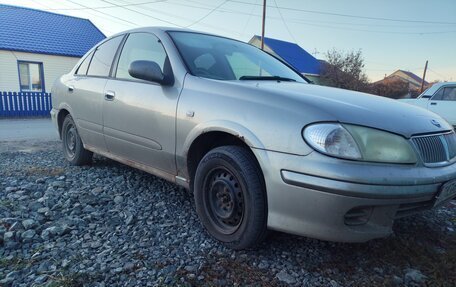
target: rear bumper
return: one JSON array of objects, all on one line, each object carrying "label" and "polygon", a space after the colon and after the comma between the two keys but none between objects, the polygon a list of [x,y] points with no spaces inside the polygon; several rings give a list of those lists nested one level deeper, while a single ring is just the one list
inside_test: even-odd
[{"label": "rear bumper", "polygon": [[330,241],[349,242],[361,242],[389,235],[392,231],[392,226],[395,219],[434,207],[435,198],[443,183],[456,177],[456,165],[437,168],[423,168],[412,166],[400,166],[360,163],[334,159],[315,153],[305,156],[299,156],[260,150],[254,150],[264,173],[267,188],[268,204],[268,227],[271,229]]},{"label": "rear bumper", "polygon": [[51,118],[52,121],[55,127],[59,133],[60,136],[60,131],[59,131],[57,115],[58,115],[58,110],[54,108],[52,108],[50,112]]}]

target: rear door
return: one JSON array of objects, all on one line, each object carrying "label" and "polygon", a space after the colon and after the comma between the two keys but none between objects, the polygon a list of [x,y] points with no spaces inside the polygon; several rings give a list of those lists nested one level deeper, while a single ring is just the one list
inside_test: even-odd
[{"label": "rear door", "polygon": [[456,86],[444,86],[437,91],[431,99],[428,104],[428,109],[438,114],[448,121],[451,125],[456,126]]},{"label": "rear door", "polygon": [[102,105],[104,101],[104,90],[114,57],[121,41],[124,36],[119,36],[108,40],[100,45],[91,53],[86,58],[79,67],[74,78],[67,83],[68,91],[68,101],[72,110],[72,115],[77,125],[79,133],[85,145],[106,151],[106,145],[104,139],[102,130],[103,126]]},{"label": "rear door", "polygon": [[159,84],[133,78],[128,72],[129,66],[133,61],[144,60],[156,62],[165,73],[172,73],[167,54],[160,40],[154,34],[143,32],[137,32],[129,35],[118,58],[117,68],[113,70],[112,78],[108,80],[105,89],[106,98],[103,104],[103,128],[108,150],[112,153],[125,159],[130,160],[158,169],[167,173],[176,174],[175,153],[175,118],[177,102],[180,90],[174,86],[163,86]]}]

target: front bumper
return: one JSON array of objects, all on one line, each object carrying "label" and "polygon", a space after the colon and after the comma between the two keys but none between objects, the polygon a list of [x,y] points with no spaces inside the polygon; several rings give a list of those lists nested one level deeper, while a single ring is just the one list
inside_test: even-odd
[{"label": "front bumper", "polygon": [[456,164],[435,168],[422,167],[413,165],[399,165],[367,163],[336,159],[314,152],[306,156],[300,156],[269,151],[253,149],[263,171],[267,188],[268,208],[268,227],[271,229],[330,241],[349,242],[361,242],[389,235],[392,231],[392,226],[395,219],[434,207],[436,196],[444,183],[456,178]]}]

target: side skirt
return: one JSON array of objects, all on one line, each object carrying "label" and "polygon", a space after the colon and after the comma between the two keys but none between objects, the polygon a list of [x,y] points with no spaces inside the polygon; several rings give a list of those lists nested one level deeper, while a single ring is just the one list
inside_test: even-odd
[{"label": "side skirt", "polygon": [[84,145],[84,148],[93,152],[121,163],[144,171],[153,175],[159,177],[188,189],[188,182],[187,180],[173,174],[168,173],[159,169],[131,160],[118,156],[106,151],[103,151],[92,146]]}]

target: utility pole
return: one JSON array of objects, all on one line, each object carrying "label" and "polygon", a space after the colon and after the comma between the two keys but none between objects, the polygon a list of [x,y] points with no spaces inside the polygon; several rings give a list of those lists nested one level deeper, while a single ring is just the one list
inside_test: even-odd
[{"label": "utility pole", "polygon": [[263,12],[262,23],[262,27],[261,44],[261,49],[264,50],[264,42],[265,26],[266,10],[266,0],[263,0]]},{"label": "utility pole", "polygon": [[426,75],[428,64],[428,60],[426,60],[424,71],[421,85],[420,94],[423,92],[424,88],[425,77]]}]

